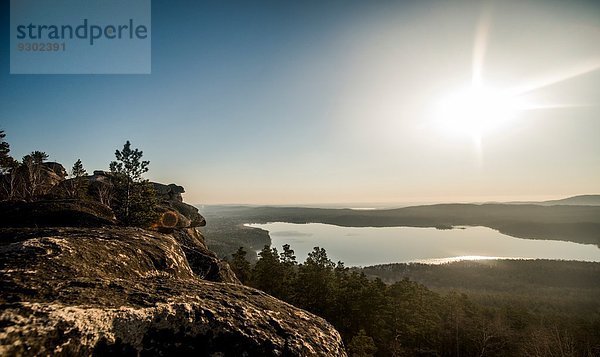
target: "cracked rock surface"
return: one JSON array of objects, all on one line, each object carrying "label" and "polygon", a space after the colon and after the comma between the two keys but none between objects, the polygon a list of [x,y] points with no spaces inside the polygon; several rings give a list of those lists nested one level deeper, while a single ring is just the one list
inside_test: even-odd
[{"label": "cracked rock surface", "polygon": [[325,320],[272,297],[260,291],[240,285],[225,263],[218,261],[203,244],[202,237],[194,230],[182,230],[169,234],[133,228],[112,227],[106,228],[5,228],[0,230],[0,356],[32,355],[172,355],[177,354],[207,356],[346,356],[337,331]]}]

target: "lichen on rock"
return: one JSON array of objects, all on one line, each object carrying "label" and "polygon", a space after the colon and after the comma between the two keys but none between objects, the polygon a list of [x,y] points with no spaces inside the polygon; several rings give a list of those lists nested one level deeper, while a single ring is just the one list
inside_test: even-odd
[{"label": "lichen on rock", "polygon": [[167,234],[135,228],[110,227],[82,228],[0,228],[0,354],[4,356],[21,355],[161,355],[182,354],[236,356],[313,356],[345,356],[340,336],[336,330],[323,319],[274,298],[260,291],[238,284],[232,272],[207,249],[200,234],[192,228]]}]

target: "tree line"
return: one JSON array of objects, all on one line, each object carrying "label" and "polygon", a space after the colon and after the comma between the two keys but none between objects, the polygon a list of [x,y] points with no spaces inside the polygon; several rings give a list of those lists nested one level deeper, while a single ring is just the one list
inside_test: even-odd
[{"label": "tree line", "polygon": [[380,278],[370,279],[362,272],[345,267],[342,262],[335,263],[329,259],[324,249],[315,247],[303,264],[298,263],[290,245],[284,245],[281,252],[266,245],[260,252],[258,261],[252,266],[246,258],[247,253],[242,247],[230,258],[230,265],[240,280],[245,284],[264,291],[278,298],[325,318],[339,331],[351,356],[504,356],[511,355],[546,356],[592,356],[600,354],[600,319],[597,314],[584,318],[539,310],[535,301],[518,304],[504,301],[501,293],[487,298],[494,303],[486,304],[474,301],[466,295],[457,292],[437,293],[418,283],[405,279],[387,285]]},{"label": "tree line", "polygon": [[66,199],[96,201],[111,208],[119,222],[126,226],[135,226],[146,227],[157,220],[158,214],[155,209],[158,202],[153,185],[142,176],[148,171],[149,161],[143,160],[143,152],[136,148],[132,148],[130,141],[126,141],[122,149],[115,151],[115,160],[109,163],[109,171],[105,180],[91,180],[80,158],[75,162],[67,175],[61,164],[48,162],[49,155],[42,151],[33,151],[25,156],[19,161],[11,156],[9,143],[5,140],[6,136],[5,132],[0,129],[0,201],[20,201],[33,202],[43,200],[51,200]]}]

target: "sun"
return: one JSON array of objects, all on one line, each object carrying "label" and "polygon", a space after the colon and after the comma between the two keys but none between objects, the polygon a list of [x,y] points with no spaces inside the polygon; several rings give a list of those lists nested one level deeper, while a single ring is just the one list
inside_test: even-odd
[{"label": "sun", "polygon": [[437,120],[441,129],[446,132],[469,135],[478,138],[504,126],[516,118],[519,112],[525,108],[525,103],[519,96],[512,96],[502,91],[481,86],[472,86],[461,90],[457,91],[448,95],[441,100],[438,106]]}]

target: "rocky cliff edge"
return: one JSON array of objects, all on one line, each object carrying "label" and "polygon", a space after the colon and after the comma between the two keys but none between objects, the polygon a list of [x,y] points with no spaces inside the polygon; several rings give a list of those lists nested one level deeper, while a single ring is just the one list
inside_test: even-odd
[{"label": "rocky cliff edge", "polygon": [[178,223],[168,229],[148,230],[115,226],[114,217],[106,206],[95,203],[66,200],[55,200],[36,202],[6,202],[0,205],[0,216],[5,217],[0,223],[0,356],[40,355],[105,355],[110,354],[139,356],[152,355],[251,356],[345,356],[341,339],[337,331],[325,320],[272,297],[260,291],[240,285],[226,263],[221,261],[205,246],[203,237],[194,227],[205,223],[195,209],[182,203],[180,186],[156,186],[164,197],[164,205],[178,212]]},{"label": "rocky cliff edge", "polygon": [[180,240],[173,235],[132,228],[63,228],[1,229],[0,282],[0,355],[101,355],[112,353],[123,355],[154,355],[191,354],[213,356],[306,356],[311,355],[340,356],[345,354],[339,334],[330,324],[320,318],[274,298],[260,291],[234,283],[212,282],[201,278],[190,265]]}]

